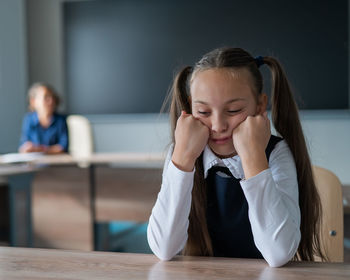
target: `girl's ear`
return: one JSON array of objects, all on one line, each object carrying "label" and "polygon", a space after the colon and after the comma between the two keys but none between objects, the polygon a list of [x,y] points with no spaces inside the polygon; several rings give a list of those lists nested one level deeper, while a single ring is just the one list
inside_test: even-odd
[{"label": "girl's ear", "polygon": [[261,93],[259,96],[259,98],[257,108],[257,114],[263,114],[266,110],[267,109],[268,97],[265,93]]}]

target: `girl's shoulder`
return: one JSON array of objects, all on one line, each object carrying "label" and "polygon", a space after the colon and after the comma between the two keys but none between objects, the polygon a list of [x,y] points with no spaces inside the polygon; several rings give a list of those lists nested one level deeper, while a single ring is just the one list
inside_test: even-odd
[{"label": "girl's shoulder", "polygon": [[34,111],[29,111],[31,112],[26,112],[23,119],[25,123],[30,123],[30,124],[34,123],[34,124],[38,123],[38,117],[36,112]]},{"label": "girl's shoulder", "polygon": [[272,135],[271,136],[265,151],[267,158],[269,159],[270,156],[272,152],[275,148],[277,144],[283,141],[283,138],[278,136]]},{"label": "girl's shoulder", "polygon": [[36,111],[28,111],[30,112],[26,112],[24,116],[26,118],[31,118],[37,115]]},{"label": "girl's shoulder", "polygon": [[291,167],[295,165],[295,160],[293,155],[286,140],[282,138],[282,139],[275,143],[274,147],[271,152],[269,159],[269,165],[273,166],[274,165],[286,164],[290,167]]}]

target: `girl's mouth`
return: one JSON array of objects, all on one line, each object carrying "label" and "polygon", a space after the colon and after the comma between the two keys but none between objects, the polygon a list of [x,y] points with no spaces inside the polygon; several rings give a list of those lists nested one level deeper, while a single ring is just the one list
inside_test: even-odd
[{"label": "girl's mouth", "polygon": [[212,141],[216,144],[220,145],[225,144],[232,138],[230,137],[225,137],[223,138],[215,138],[217,139],[212,138],[211,141]]}]

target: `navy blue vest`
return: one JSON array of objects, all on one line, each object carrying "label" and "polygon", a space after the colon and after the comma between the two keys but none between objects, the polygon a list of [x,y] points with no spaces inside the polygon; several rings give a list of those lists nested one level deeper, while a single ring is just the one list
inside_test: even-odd
[{"label": "navy blue vest", "polygon": [[[223,257],[252,258],[263,258],[260,252],[256,247],[254,241],[250,223],[248,216],[248,205],[239,181],[241,180],[233,177],[228,168],[215,166],[208,171],[208,175],[206,179],[207,189],[207,222],[209,234],[211,238],[214,256]],[[275,145],[283,139],[272,135],[265,152],[268,160]],[[230,176],[226,178],[218,175],[217,171],[223,172]]]}]

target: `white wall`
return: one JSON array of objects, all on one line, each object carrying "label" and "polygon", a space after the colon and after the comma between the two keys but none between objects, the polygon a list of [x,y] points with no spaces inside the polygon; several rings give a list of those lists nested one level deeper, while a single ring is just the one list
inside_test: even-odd
[{"label": "white wall", "polygon": [[301,111],[301,119],[304,132],[309,148],[311,159],[313,164],[326,168],[334,172],[339,178],[343,185],[347,185],[350,187],[350,110],[346,110],[342,111]]},{"label": "white wall", "polygon": [[16,151],[19,143],[20,129],[23,116],[26,110],[27,65],[26,55],[25,4],[25,0],[1,0],[0,3],[0,127],[1,131],[0,142],[0,153],[12,152]]},{"label": "white wall", "polygon": [[95,147],[96,152],[161,152],[165,151],[167,146],[170,142],[170,132],[167,115],[153,114],[122,114],[118,115],[103,115],[87,116],[92,124]]},{"label": "white wall", "polygon": [[[96,152],[152,152],[164,152],[170,141],[170,129],[167,115],[149,114],[140,114],[138,115],[121,115],[87,116],[92,123]],[[344,185],[350,185],[350,111],[346,110],[340,110],[338,111],[301,111],[300,115],[305,136],[311,157],[312,163],[328,169],[334,172],[340,179]]]}]

